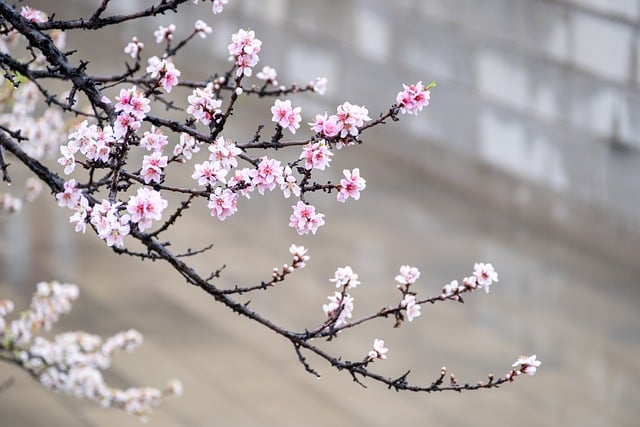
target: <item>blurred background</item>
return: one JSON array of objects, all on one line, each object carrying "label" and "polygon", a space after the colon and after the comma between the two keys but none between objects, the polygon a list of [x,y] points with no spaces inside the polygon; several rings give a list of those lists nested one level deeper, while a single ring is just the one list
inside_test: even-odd
[{"label": "blurred background", "polygon": [[[291,101],[303,107],[303,123],[347,100],[368,107],[371,118],[387,110],[403,83],[438,81],[429,107],[421,113],[366,133],[364,145],[337,152],[325,178],[336,181],[343,169],[359,167],[368,184],[359,202],[336,203],[333,198],[315,194],[311,200],[326,217],[326,224],[314,238],[300,237],[287,226],[292,202],[275,193],[239,202],[239,213],[222,223],[210,217],[205,202],[195,203],[187,220],[168,235],[176,252],[214,242],[214,250],[191,260],[203,275],[226,264],[219,286],[250,285],[269,278],[272,268],[291,261],[287,248],[292,242],[308,246],[311,262],[275,290],[248,297],[253,307],[292,329],[312,327],[323,319],[322,305],[333,291],[329,278],[337,267],[350,265],[363,282],[354,292],[356,318],[399,300],[393,280],[401,263],[421,268],[418,296],[437,295],[444,283],[470,275],[475,261],[492,262],[501,277],[490,293],[467,296],[465,304],[445,303],[423,308],[421,317],[397,330],[388,319],[346,333],[324,347],[351,360],[361,359],[376,337],[386,340],[389,359],[374,364],[384,375],[397,376],[410,368],[412,381],[428,385],[445,365],[463,382],[483,381],[488,373],[504,375],[520,354],[536,354],[542,362],[538,375],[521,379],[499,390],[431,395],[395,393],[371,382],[366,390],[314,357],[308,359],[323,376],[318,380],[305,373],[287,342],[222,308],[163,265],[115,255],[94,235],[75,235],[66,212],[45,195],[18,215],[0,217],[0,295],[25,308],[38,281],[55,279],[79,284],[82,293],[72,313],[61,321],[55,331],[80,329],[106,336],[133,326],[145,334],[145,344],[133,353],[117,357],[106,378],[111,384],[163,386],[170,377],[183,380],[185,396],[168,401],[151,416],[149,425],[299,426],[414,425],[471,426],[636,426],[640,420],[637,398],[640,394],[640,291],[636,283],[640,267],[640,0],[328,0],[231,0],[221,15],[212,16],[209,4],[185,7],[189,13],[142,20],[102,32],[68,33],[68,47],[79,50],[70,59],[90,58],[89,72],[108,75],[123,71],[125,45],[135,34],[145,43],[144,57],[162,53],[151,34],[159,24],[176,23],[178,38],[189,33],[196,19],[205,19],[214,29],[208,40],[195,40],[175,59],[184,79],[201,80],[228,67],[226,47],[237,28],[252,28],[263,42],[260,65],[276,67],[280,84],[329,78],[326,96],[303,94]],[[0,425],[135,426],[137,419],[68,396],[51,394],[11,365],[0,365],[0,382],[12,376],[16,383],[0,395]],[[272,100],[243,99],[224,136],[247,142],[262,122],[269,136]],[[40,1],[29,4],[62,18],[88,17],[100,2],[87,0]],[[113,1],[108,12],[123,13],[139,9],[145,1]],[[19,196],[21,168],[13,161],[14,193]]]}]

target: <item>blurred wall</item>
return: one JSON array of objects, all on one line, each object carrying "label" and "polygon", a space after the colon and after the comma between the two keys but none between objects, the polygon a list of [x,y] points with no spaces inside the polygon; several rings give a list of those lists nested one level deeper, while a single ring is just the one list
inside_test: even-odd
[{"label": "blurred wall", "polygon": [[[329,77],[329,92],[324,98],[301,98],[306,122],[318,112],[331,111],[344,100],[366,105],[373,116],[389,107],[403,83],[437,80],[438,85],[432,94],[432,105],[418,118],[403,118],[403,124],[384,129],[375,147],[381,154],[421,169],[455,189],[534,222],[544,228],[613,257],[634,261],[640,245],[640,120],[640,0],[324,0],[231,0],[222,15],[213,16],[205,5],[188,8],[194,13],[177,18],[169,13],[165,18],[186,30],[200,17],[215,28],[209,51],[194,54],[193,65],[203,64],[203,76],[214,69],[209,56],[225,62],[230,34],[241,28],[252,28],[264,42],[260,65],[276,66],[282,83],[297,81],[303,84],[319,75]],[[73,16],[100,3],[96,0],[66,0]],[[123,12],[137,9],[144,1],[111,2],[110,8]],[[116,35],[123,46],[133,34],[144,34],[138,22],[129,32]],[[44,10],[52,7],[41,1]]]}]

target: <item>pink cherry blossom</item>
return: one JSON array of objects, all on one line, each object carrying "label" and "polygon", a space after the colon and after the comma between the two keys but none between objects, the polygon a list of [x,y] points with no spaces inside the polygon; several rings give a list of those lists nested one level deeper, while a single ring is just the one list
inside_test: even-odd
[{"label": "pink cherry blossom", "polygon": [[76,232],[80,232],[84,234],[86,230],[87,222],[88,217],[91,211],[88,201],[84,196],[81,196],[78,204],[75,209],[75,213],[70,216],[69,221],[70,223],[75,224],[74,228]]},{"label": "pink cherry blossom", "polygon": [[311,258],[306,254],[308,250],[303,246],[299,246],[292,244],[289,248],[289,252],[293,255],[293,259],[292,266],[294,269],[303,268],[306,266],[306,262]]},{"label": "pink cherry blossom", "polygon": [[358,274],[354,273],[350,266],[345,266],[337,269],[334,274],[334,278],[330,279],[330,281],[335,283],[336,287],[339,288],[346,286],[349,288],[353,288],[357,287],[360,283],[358,280]]},{"label": "pink cherry blossom", "polygon": [[115,111],[129,114],[138,120],[143,120],[148,112],[150,111],[150,101],[135,85],[128,89],[121,89],[119,94],[116,98],[117,102],[114,106]]},{"label": "pink cherry blossom", "polygon": [[368,354],[369,358],[374,359],[385,359],[387,358],[386,354],[388,351],[388,349],[384,347],[384,340],[378,339],[374,339],[373,350],[371,350]]},{"label": "pink cherry blossom", "polygon": [[173,38],[173,33],[175,32],[176,28],[175,24],[171,24],[167,27],[165,27],[161,25],[159,27],[155,32],[154,30],[154,35],[156,39],[156,43],[160,43],[164,40],[171,41]]},{"label": "pink cherry blossom", "polygon": [[368,116],[368,110],[363,106],[354,105],[348,102],[346,102],[337,107],[337,113],[338,121],[343,125],[340,134],[340,138],[345,138],[348,136],[357,136],[359,133],[359,128],[363,126],[365,121],[372,120]]},{"label": "pink cherry blossom", "polygon": [[219,182],[226,183],[226,177],[228,170],[224,169],[219,161],[206,161],[200,164],[195,164],[192,176],[193,179],[197,180],[198,185],[204,186],[209,185],[214,186]]},{"label": "pink cherry blossom", "polygon": [[47,15],[43,12],[39,10],[32,8],[28,6],[22,6],[20,15],[24,18],[32,22],[37,23],[43,23],[47,21]]},{"label": "pink cherry blossom", "polygon": [[109,232],[110,224],[116,220],[117,210],[121,203],[116,203],[112,205],[107,199],[103,199],[101,203],[94,205],[90,212],[90,222],[96,229],[101,238]]},{"label": "pink cherry blossom", "polygon": [[196,88],[188,98],[188,102],[187,113],[192,115],[197,120],[207,126],[219,115],[222,113],[221,107],[222,101],[215,99],[214,87],[213,83],[209,83],[203,88]]},{"label": "pink cherry blossom", "polygon": [[151,151],[162,151],[164,147],[168,144],[168,138],[161,129],[152,126],[151,131],[145,131],[143,135],[140,139],[140,146],[145,149]]},{"label": "pink cherry blossom", "polygon": [[450,297],[455,297],[452,299],[458,299],[457,295],[455,295],[466,288],[464,286],[460,286],[458,280],[454,280],[449,283],[450,284],[445,284],[442,289],[442,292],[441,297],[447,298]]},{"label": "pink cherry blossom", "polygon": [[124,237],[130,233],[129,216],[125,214],[111,222],[108,232],[104,233],[100,236],[104,239],[109,247],[113,246],[120,247],[124,246]]},{"label": "pink cherry blossom", "polygon": [[137,189],[137,193],[135,196],[131,196],[127,205],[127,210],[131,215],[131,222],[138,224],[138,228],[143,231],[151,227],[152,220],[160,220],[162,216],[162,211],[168,206],[168,201],[164,200],[159,192],[145,187]]},{"label": "pink cherry blossom", "polygon": [[519,359],[511,366],[515,367],[519,366],[519,370],[520,372],[531,376],[536,374],[537,368],[541,365],[541,361],[536,360],[536,354],[531,356],[520,356]]},{"label": "pink cherry blossom", "polygon": [[208,33],[209,35],[212,31],[212,28],[205,22],[201,20],[197,20],[194,25],[194,32],[195,30],[202,39],[206,38]]},{"label": "pink cherry blossom", "polygon": [[216,187],[215,192],[210,195],[210,199],[208,206],[211,210],[211,216],[217,216],[222,222],[229,216],[233,215],[237,210],[237,194],[228,188],[223,189],[220,187]]},{"label": "pink cherry blossom", "polygon": [[257,169],[257,174],[253,180],[252,185],[258,190],[260,194],[264,194],[265,189],[269,189],[271,191],[284,182],[283,169],[279,160],[267,158],[269,157],[262,157]]},{"label": "pink cherry blossom", "polygon": [[290,218],[289,226],[296,229],[297,233],[301,235],[310,233],[315,234],[320,226],[324,225],[324,214],[318,213],[315,212],[315,207],[307,204],[299,200],[296,205],[293,206],[293,212]]},{"label": "pink cherry blossom", "polygon": [[141,175],[147,185],[151,182],[160,183],[162,178],[163,169],[167,166],[168,156],[163,156],[161,151],[154,151],[151,155],[144,155],[142,164]]},{"label": "pink cherry blossom", "polygon": [[81,190],[76,187],[76,179],[71,179],[63,184],[64,191],[56,194],[56,198],[60,207],[67,207],[73,209],[75,209],[79,202],[82,195]]},{"label": "pink cherry blossom", "polygon": [[411,294],[406,294],[401,302],[401,307],[406,309],[407,317],[408,321],[410,322],[415,318],[421,315],[420,311],[421,307],[420,305],[416,304],[416,297]]},{"label": "pink cherry blossom", "polygon": [[60,151],[63,156],[58,159],[58,163],[64,166],[64,173],[67,175],[71,174],[74,171],[76,163],[74,155],[65,144],[60,146]]},{"label": "pink cherry blossom", "polygon": [[[323,310],[326,316],[331,319],[335,319],[335,326],[339,327],[347,323],[347,319],[351,318],[354,305],[353,303],[354,299],[348,294],[343,294],[339,292],[335,292],[333,296],[326,297],[331,301],[327,304],[323,304]],[[338,316],[336,320],[334,317]]]},{"label": "pink cherry blossom", "polygon": [[264,80],[273,85],[276,86],[278,85],[277,78],[277,71],[273,68],[269,66],[264,66],[262,70],[256,74],[256,77],[261,80]]},{"label": "pink cherry blossom", "polygon": [[292,194],[299,197],[301,193],[301,190],[296,181],[295,175],[293,176],[291,168],[288,166],[286,166],[284,172],[284,179],[280,187],[283,192],[284,197],[287,198],[291,197]]},{"label": "pink cherry blossom", "polygon": [[148,65],[146,69],[147,73],[150,73],[152,79],[158,77],[158,82],[166,92],[171,92],[172,88],[178,84],[181,73],[170,60],[165,58],[161,59],[155,56],[148,59]]},{"label": "pink cherry blossom", "polygon": [[236,169],[233,177],[228,180],[228,186],[238,192],[244,197],[250,200],[250,194],[255,188],[252,183],[257,176],[258,172],[256,169],[251,168],[244,168],[242,169]]},{"label": "pink cherry blossom", "polygon": [[337,195],[337,200],[343,203],[350,197],[357,201],[360,197],[360,192],[366,188],[366,180],[360,177],[359,168],[355,168],[351,171],[345,169],[343,172],[345,178],[341,179],[339,189]]},{"label": "pink cherry blossom", "polygon": [[186,133],[181,133],[179,142],[174,148],[173,155],[177,157],[181,155],[186,159],[189,160],[191,159],[193,154],[199,152],[200,148],[197,140],[192,136]]},{"label": "pink cherry blossom", "polygon": [[326,111],[323,115],[316,115],[314,122],[309,123],[313,131],[320,134],[324,137],[329,138],[336,136],[340,133],[343,127],[343,123],[339,121],[338,116],[336,115],[332,115],[328,117]]},{"label": "pink cherry blossom", "polygon": [[79,151],[84,154],[86,153],[87,146],[98,138],[98,129],[95,124],[89,125],[87,120],[83,120],[80,124],[76,126],[76,131],[69,133],[67,146],[70,154],[74,154]]},{"label": "pink cherry blossom", "polygon": [[493,282],[498,282],[498,275],[495,271],[493,266],[489,263],[477,263],[474,265],[474,269],[473,276],[476,278],[478,287],[480,288],[484,288],[487,293],[488,293]]},{"label": "pink cherry blossom", "polygon": [[314,92],[318,93],[320,95],[324,95],[326,91],[327,79],[323,77],[317,77],[316,80],[311,83]]},{"label": "pink cherry blossom", "polygon": [[212,10],[214,14],[218,14],[222,12],[223,10],[224,5],[228,4],[228,0],[213,0],[212,6]]},{"label": "pink cherry blossom", "polygon": [[292,108],[290,100],[281,101],[282,100],[277,99],[271,109],[272,115],[273,113],[272,121],[276,123],[283,128],[287,128],[294,135],[296,131],[300,126],[301,119],[301,107]]},{"label": "pink cherry blossom", "polygon": [[314,143],[310,143],[305,146],[299,158],[305,160],[304,166],[306,170],[316,169],[323,170],[329,166],[333,154],[330,150],[325,140],[321,140]]},{"label": "pink cherry blossom", "polygon": [[122,112],[117,116],[113,126],[114,135],[117,139],[124,138],[130,131],[133,132],[137,131],[141,125],[141,121],[134,116],[128,113]]},{"label": "pink cherry blossom", "polygon": [[400,112],[404,114],[416,114],[429,104],[430,95],[430,91],[422,85],[422,80],[414,85],[407,86],[406,84],[403,84],[403,91],[399,92],[397,96],[396,101],[400,109]]},{"label": "pink cherry blossom", "polygon": [[421,273],[416,267],[412,267],[408,265],[404,265],[400,267],[399,274],[395,278],[396,281],[403,285],[410,285],[414,283],[419,278]]},{"label": "pink cherry blossom", "polygon": [[85,154],[87,159],[107,163],[109,160],[111,149],[106,139],[102,137],[91,142],[86,146],[86,150]]},{"label": "pink cherry blossom", "polygon": [[229,56],[229,60],[235,61],[237,67],[236,74],[237,77],[245,76],[249,77],[252,73],[252,69],[258,63],[259,59],[258,54],[261,48],[262,43],[258,38],[256,40],[254,30],[246,31],[241,28],[238,32],[232,35],[232,43],[228,45]]},{"label": "pink cherry blossom", "polygon": [[209,147],[210,155],[209,160],[219,162],[222,167],[228,170],[238,166],[237,156],[242,153],[242,150],[236,146],[234,141],[230,139],[226,139],[222,136],[219,136]]},{"label": "pink cherry blossom", "polygon": [[[101,204],[97,204],[91,209],[90,216],[90,222],[96,229],[100,238],[106,241],[108,246],[122,247],[124,243],[123,238],[130,233],[130,216],[127,214],[119,216],[118,212],[122,203],[121,202],[111,203],[107,200],[103,200]],[[76,230],[82,229],[82,225],[78,223],[80,219],[76,219]]]},{"label": "pink cherry blossom", "polygon": [[144,48],[144,44],[143,43],[139,41],[137,37],[133,37],[131,41],[127,45],[124,49],[124,52],[130,55],[134,59],[138,56],[140,51]]}]

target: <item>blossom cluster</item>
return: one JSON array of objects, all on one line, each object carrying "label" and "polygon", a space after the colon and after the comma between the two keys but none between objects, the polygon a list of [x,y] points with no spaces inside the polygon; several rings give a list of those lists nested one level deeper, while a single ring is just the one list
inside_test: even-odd
[{"label": "blossom cluster", "polygon": [[64,183],[64,191],[56,194],[59,206],[71,208],[74,212],[69,221],[75,225],[75,231],[84,233],[88,222],[92,225],[101,239],[105,240],[108,246],[123,247],[125,237],[131,232],[131,224],[137,224],[138,230],[143,231],[151,227],[152,221],[160,219],[163,211],[167,206],[168,202],[162,198],[160,192],[144,187],[139,188],[136,195],[131,195],[126,206],[121,202],[111,202],[104,198],[100,204],[96,203],[92,206],[81,190],[76,185],[75,178]]},{"label": "blossom cluster", "polygon": [[347,319],[351,319],[354,306],[354,298],[344,292],[336,292],[332,296],[328,296],[329,303],[323,304],[322,308],[325,314],[329,319],[331,323],[334,327],[339,327],[347,323]]},{"label": "blossom cluster", "polygon": [[402,265],[399,270],[399,274],[395,276],[395,281],[399,283],[396,287],[403,293],[403,298],[400,303],[400,307],[406,311],[407,319],[410,322],[421,315],[421,306],[417,303],[415,293],[410,290],[411,285],[415,283],[421,274],[418,268],[407,265]]},{"label": "blossom cluster", "polygon": [[357,287],[360,283],[358,279],[358,274],[355,273],[350,266],[345,266],[337,269],[334,275],[334,278],[330,279],[331,282],[334,282],[337,288],[345,287],[346,288],[353,288]]},{"label": "blossom cluster", "polygon": [[285,276],[292,273],[297,269],[305,268],[307,262],[311,258],[306,254],[308,250],[303,246],[298,246],[293,244],[289,247],[289,251],[293,257],[291,265],[287,264],[282,265],[281,269],[275,268],[273,269],[272,278],[272,282],[278,282],[284,280]]},{"label": "blossom cluster", "polygon": [[[50,157],[58,151],[59,141],[66,139],[65,123],[61,110],[49,106],[42,114],[37,111],[38,101],[40,99],[38,87],[35,83],[27,81],[16,88],[10,81],[0,77],[0,107],[8,107],[6,111],[0,108],[0,125],[14,132],[18,132],[27,140],[21,143],[21,147],[29,156],[40,160]],[[2,44],[0,40],[0,53],[2,50]]]},{"label": "blossom cluster", "polygon": [[516,375],[523,374],[531,376],[535,375],[537,368],[541,365],[541,361],[537,360],[536,354],[531,356],[520,356],[518,360],[514,362],[512,366],[517,368],[517,370],[513,370],[511,375]]},{"label": "blossom cluster", "polygon": [[304,160],[304,168],[308,170],[314,169],[323,170],[330,165],[332,153],[326,141],[322,139],[316,142],[311,142],[305,145],[299,159]]},{"label": "blossom cluster", "polygon": [[487,294],[490,290],[490,286],[495,282],[499,282],[498,275],[491,263],[475,263],[472,275],[463,279],[461,284],[456,280],[454,280],[444,286],[439,299],[447,299],[458,300],[460,299],[459,294],[466,291],[472,291],[476,289],[484,289]]},{"label": "blossom cluster", "polygon": [[300,126],[300,123],[302,119],[301,114],[301,107],[292,107],[290,100],[280,101],[282,100],[277,99],[271,109],[272,115],[272,121],[278,124],[280,127],[288,129],[294,135],[296,131]]},{"label": "blossom cluster", "polygon": [[399,92],[396,98],[396,101],[399,107],[401,113],[417,115],[425,106],[429,105],[430,95],[430,88],[434,86],[433,82],[427,87],[423,86],[422,81],[417,82],[419,83],[409,85],[403,84],[403,91]]},{"label": "blossom cluster", "polygon": [[221,107],[222,101],[215,98],[214,87],[214,83],[210,82],[203,88],[195,88],[192,94],[187,98],[188,106],[186,112],[194,117],[198,121],[207,126],[219,115],[222,113]]},{"label": "blossom cluster", "polygon": [[293,212],[290,217],[289,226],[295,229],[301,235],[310,233],[315,234],[320,226],[324,225],[324,214],[317,213],[314,206],[307,204],[302,201],[298,201],[296,205],[293,206]]},{"label": "blossom cluster", "polygon": [[382,359],[386,359],[387,357],[386,353],[388,352],[388,348],[385,347],[384,340],[379,339],[375,339],[373,345],[373,350],[369,351],[368,356],[369,360]]},{"label": "blossom cluster", "polygon": [[138,38],[134,36],[129,43],[125,46],[124,50],[124,54],[125,53],[129,54],[133,59],[137,58],[144,47],[144,43],[141,42]]},{"label": "blossom cluster", "polygon": [[[116,116],[111,124],[96,124],[84,119],[68,133],[67,143],[58,147],[60,155],[58,161],[66,175],[76,174],[80,166],[93,174],[95,170],[120,168],[132,147],[138,146],[147,151],[137,172],[125,172],[136,177],[147,186],[164,184],[168,167],[173,163],[190,161],[205,142],[190,133],[180,132],[171,157],[164,152],[170,138],[155,124],[145,131],[142,126],[151,110],[151,97],[157,87],[169,93],[178,83],[180,74],[171,57],[151,56],[148,60],[147,75],[156,85],[144,92],[136,85],[120,89],[113,105]],[[250,167],[238,168],[238,158],[243,151],[232,140],[219,137],[213,143],[208,142],[211,153],[208,160],[195,164],[192,176],[205,190],[211,215],[224,220],[238,211],[238,196],[248,198],[255,189],[261,194],[279,188],[285,198],[298,197],[288,224],[300,234],[315,233],[324,223],[324,216],[302,198],[303,190],[300,179],[294,174],[296,162],[284,164],[278,159],[264,156]],[[142,231],[148,228],[151,220],[162,220],[158,214],[168,205],[163,198],[157,198],[161,190],[145,190],[129,197],[129,201],[114,197],[113,190],[118,188],[113,182],[109,197],[100,201],[92,190],[89,198],[81,188],[88,190],[91,184],[80,184],[74,177],[66,183],[63,191],[56,195],[60,205],[73,210],[70,221],[78,232],[85,232],[89,223],[109,246],[122,247],[133,223]],[[369,119],[367,108],[346,102],[337,107],[337,113],[327,120],[335,125],[335,130],[325,133],[328,138],[334,136],[344,140],[312,140],[302,148],[299,158],[306,170],[325,170],[331,163],[333,143],[338,149],[349,143],[348,138],[359,134],[359,129]],[[218,95],[226,78],[217,77],[202,87],[195,87],[187,99],[186,113],[197,123],[211,127],[216,126],[223,116],[222,101]],[[255,66],[262,44],[253,31],[238,30],[228,47],[230,55],[236,62],[238,77],[251,75],[251,68]],[[367,185],[358,168],[344,170],[339,184],[331,185],[341,203],[352,197],[356,201]],[[294,133],[302,121],[301,108],[292,106],[291,101],[277,99],[272,108],[274,122]],[[14,103],[27,111],[34,111],[37,88],[32,83],[16,93],[16,100],[21,93],[27,101]],[[174,24],[160,27],[153,33],[157,42],[171,42],[177,30]],[[135,36],[125,48],[125,52],[138,59],[144,44]],[[265,67],[258,77],[275,84],[277,74],[273,68]],[[319,78],[308,86],[318,93],[324,93],[327,79]],[[211,31],[203,21],[197,21],[194,31],[203,36]],[[17,210],[20,203],[6,196],[4,202],[7,210]],[[152,193],[154,198],[146,204],[153,209],[153,214],[141,207]],[[110,99],[103,95],[102,101],[109,104]]]},{"label": "blossom cluster", "polygon": [[[358,137],[361,128],[366,121],[372,120],[368,115],[368,110],[363,106],[354,105],[348,102],[345,102],[337,107],[337,113],[328,117],[326,111],[323,115],[319,114],[315,116],[315,120],[309,124],[312,130],[317,133],[326,138],[338,137],[342,139],[350,137]],[[337,146],[339,148],[345,145],[343,142],[339,142]]]},{"label": "blossom cluster", "polygon": [[277,70],[272,67],[268,66],[264,66],[262,70],[256,74],[256,77],[261,80],[265,80],[266,82],[276,86],[278,85],[277,76]]},{"label": "blossom cluster", "polygon": [[334,292],[334,295],[328,296],[329,303],[322,306],[324,313],[328,317],[330,326],[335,327],[339,327],[347,323],[347,319],[351,318],[354,305],[354,298],[345,292],[349,289],[356,288],[360,283],[358,274],[354,272],[350,266],[336,268],[333,278],[328,281],[335,283],[336,288],[341,288],[341,290]]},{"label": "blossom cluster", "polygon": [[46,14],[42,11],[32,8],[28,6],[22,6],[20,15],[24,18],[34,23],[41,23],[45,22],[48,18]]},{"label": "blossom cluster", "polygon": [[153,56],[148,59],[148,65],[146,69],[147,73],[149,73],[151,78],[157,78],[157,84],[163,88],[169,94],[175,86],[179,83],[179,78],[181,74],[180,70],[177,69],[169,58],[163,58],[161,59],[156,56]]},{"label": "blossom cluster", "polygon": [[95,401],[105,407],[116,407],[143,418],[147,416],[153,407],[159,404],[162,397],[181,394],[181,384],[175,380],[171,381],[165,390],[148,387],[121,389],[110,387],[104,382],[102,371],[110,367],[112,355],[124,351],[129,352],[142,344],[143,336],[135,330],[128,330],[117,334],[103,341],[100,337],[81,331],[61,333],[50,340],[37,334],[41,331],[49,331],[61,315],[69,312],[79,293],[77,285],[55,282],[38,282],[29,309],[7,325],[5,317],[13,312],[14,304],[9,300],[0,300],[0,349],[35,377],[48,389],[69,394],[79,398],[87,398]]},{"label": "blossom cluster", "polygon": [[259,60],[258,54],[261,49],[262,42],[255,37],[255,33],[252,29],[248,31],[241,29],[236,33],[232,35],[232,42],[228,45],[229,57],[229,61],[234,61],[237,68],[236,73],[236,77],[246,76],[248,77],[252,75],[252,70],[257,64]]}]

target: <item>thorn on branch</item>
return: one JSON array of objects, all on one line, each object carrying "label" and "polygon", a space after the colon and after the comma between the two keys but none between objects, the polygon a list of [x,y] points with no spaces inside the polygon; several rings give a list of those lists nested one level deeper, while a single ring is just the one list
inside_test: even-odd
[{"label": "thorn on branch", "polygon": [[215,278],[219,278],[222,272],[226,267],[226,266],[224,263],[222,266],[210,274],[208,278],[205,280],[208,282],[213,279]]},{"label": "thorn on branch", "polygon": [[307,372],[313,375],[317,378],[321,377],[319,373],[314,369],[310,366],[306,359],[302,354],[300,345],[296,343],[293,344],[293,345],[299,361],[303,366]]},{"label": "thorn on branch", "polygon": [[409,370],[402,375],[394,380],[391,381],[388,386],[389,389],[394,388],[396,392],[406,388],[408,383],[407,382],[407,378],[409,374],[411,371]]},{"label": "thorn on branch", "polygon": [[[367,387],[364,383],[357,378],[356,373],[358,373],[358,372],[352,369],[349,369],[351,376],[353,381],[362,387],[366,389]],[[364,371],[366,375],[366,369],[362,368]]]},{"label": "thorn on branch", "polygon": [[[179,254],[175,254],[176,258],[181,258],[193,256],[203,253],[210,250],[214,247],[214,244],[210,244],[198,250],[192,250],[190,247],[185,253]],[[169,245],[168,241],[165,246]]]}]

